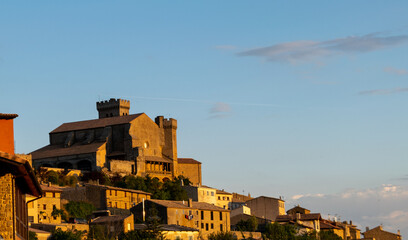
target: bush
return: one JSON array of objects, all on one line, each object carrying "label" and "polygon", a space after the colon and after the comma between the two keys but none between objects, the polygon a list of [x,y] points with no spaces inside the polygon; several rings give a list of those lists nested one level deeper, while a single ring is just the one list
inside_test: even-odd
[{"label": "bush", "polygon": [[216,233],[212,233],[208,235],[208,240],[237,240],[237,238],[233,233],[229,232],[220,232]]},{"label": "bush", "polygon": [[64,205],[65,210],[66,210],[71,218],[76,218],[87,219],[88,215],[89,217],[95,209],[94,205],[86,202],[82,202],[70,201],[70,202]]},{"label": "bush", "polygon": [[71,230],[63,231],[60,229],[56,229],[52,234],[51,240],[82,240],[82,238],[84,234],[84,232],[75,230]]}]

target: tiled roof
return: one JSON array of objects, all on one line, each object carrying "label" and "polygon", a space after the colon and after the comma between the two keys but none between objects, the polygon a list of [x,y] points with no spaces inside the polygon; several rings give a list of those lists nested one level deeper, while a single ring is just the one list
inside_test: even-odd
[{"label": "tiled roof", "polygon": [[13,174],[16,178],[16,184],[19,186],[23,193],[27,193],[37,197],[42,195],[42,191],[40,186],[36,178],[32,168],[30,164],[27,160],[20,158],[15,155],[0,151],[0,175],[2,174],[9,173]]},{"label": "tiled roof", "polygon": [[[309,214],[299,214],[300,216],[301,217],[297,220],[305,221],[316,220],[320,220],[321,218],[321,217],[320,213],[311,213]],[[276,217],[276,221],[279,222],[283,222],[296,220],[297,215],[279,215]]]},{"label": "tiled roof", "polygon": [[51,133],[65,132],[79,130],[87,129],[102,128],[108,126],[124,124],[128,123],[133,120],[145,113],[138,113],[140,114],[135,114],[123,116],[114,117],[110,117],[98,119],[81,121],[76,122],[64,123],[52,131]]},{"label": "tiled roof", "polygon": [[123,221],[125,219],[129,217],[129,214],[128,216],[124,215],[114,215],[110,216],[101,216],[96,218],[91,221],[91,225],[93,223],[97,223],[114,222]]},{"label": "tiled roof", "polygon": [[91,186],[98,187],[110,190],[114,190],[130,192],[142,194],[149,195],[153,195],[150,193],[139,190],[130,189],[124,188],[115,187],[103,185],[91,184],[85,184]]},{"label": "tiled roof", "polygon": [[63,190],[64,189],[58,186],[53,186],[41,185],[41,190],[42,188],[43,192],[62,192]]},{"label": "tiled roof", "polygon": [[[177,232],[184,231],[199,231],[198,229],[182,226],[178,225],[174,225],[160,224],[159,227],[161,231],[173,231]],[[134,224],[134,229],[137,230],[143,230],[147,227],[146,224]]]},{"label": "tiled roof", "polygon": [[0,113],[0,119],[13,119],[17,117],[19,116],[16,114],[10,114]]},{"label": "tiled roof", "polygon": [[46,158],[72,155],[97,152],[98,148],[102,146],[105,142],[95,142],[93,143],[87,144],[83,144],[77,143],[65,148],[63,145],[49,145],[39,149],[31,153],[33,159],[41,159]]},{"label": "tiled roof", "polygon": [[320,224],[320,229],[341,229],[341,228],[332,223],[328,221],[321,221]]},{"label": "tiled roof", "polygon": [[216,193],[217,194],[223,194],[227,195],[231,195],[233,194],[222,190],[218,190],[217,188]]},{"label": "tiled roof", "polygon": [[175,208],[192,209],[205,210],[224,211],[230,211],[225,209],[208,203],[202,202],[192,202],[192,207],[188,207],[188,201],[184,201],[184,203],[183,205],[183,201],[176,201],[164,200],[150,199],[146,201],[150,201],[168,208]]},{"label": "tiled roof", "polygon": [[200,164],[202,163],[192,158],[178,158],[178,163],[183,164]]}]

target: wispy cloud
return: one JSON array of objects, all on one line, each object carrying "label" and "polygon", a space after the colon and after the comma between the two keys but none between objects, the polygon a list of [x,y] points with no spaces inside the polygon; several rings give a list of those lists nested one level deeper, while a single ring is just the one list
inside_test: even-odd
[{"label": "wispy cloud", "polygon": [[319,58],[341,55],[355,54],[369,52],[391,47],[394,47],[402,44],[408,42],[408,35],[385,36],[381,33],[373,33],[361,36],[353,36],[322,41],[303,40],[290,42],[279,43],[271,46],[253,49],[238,53],[238,56],[251,56],[264,58],[269,61],[278,62],[285,62],[294,63],[315,60]]},{"label": "wispy cloud", "polygon": [[214,104],[210,110],[210,118],[222,118],[230,116],[232,112],[231,106],[229,104],[222,102],[218,102]]},{"label": "wispy cloud", "polygon": [[396,88],[392,89],[378,89],[372,90],[362,91],[357,94],[361,95],[386,95],[399,93],[408,92],[408,88]]},{"label": "wispy cloud", "polygon": [[407,75],[408,73],[408,71],[404,69],[399,69],[391,67],[386,67],[383,69],[384,71],[385,72],[396,75]]},{"label": "wispy cloud", "polygon": [[408,208],[406,204],[408,200],[408,186],[395,185],[391,184],[384,184],[377,187],[365,189],[349,189],[342,192],[331,194],[299,194],[291,197],[287,202],[288,206],[300,204],[300,205],[309,209],[313,212],[319,212],[324,215],[336,216],[342,220],[352,220],[354,224],[357,224],[360,229],[364,232],[366,225],[372,228],[382,224],[386,230],[394,232],[401,228],[403,234],[408,234]]}]

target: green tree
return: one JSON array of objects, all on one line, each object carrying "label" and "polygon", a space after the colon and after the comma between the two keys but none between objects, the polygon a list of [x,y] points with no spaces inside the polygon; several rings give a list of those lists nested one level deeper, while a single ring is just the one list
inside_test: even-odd
[{"label": "green tree", "polygon": [[66,221],[68,220],[67,217],[66,211],[65,211],[62,209],[57,209],[56,206],[53,206],[53,210],[51,214],[51,216],[56,217],[60,216],[60,217]]},{"label": "green tree", "polygon": [[267,239],[274,240],[296,240],[296,230],[294,226],[288,224],[284,225],[274,222],[276,223],[271,224],[271,223],[266,224],[265,229],[264,235]]},{"label": "green tree", "polygon": [[342,238],[336,234],[331,230],[329,231],[321,231],[319,232],[320,240],[342,240]]},{"label": "green tree", "polygon": [[63,206],[68,213],[69,217],[87,219],[88,215],[89,217],[95,209],[94,205],[86,202],[81,202],[71,201]]},{"label": "green tree", "polygon": [[61,229],[57,229],[52,233],[51,240],[82,240],[84,233],[85,232],[75,230],[71,230],[63,231]]},{"label": "green tree", "polygon": [[30,231],[29,232],[29,240],[38,240],[38,238],[37,233]]},{"label": "green tree", "polygon": [[101,225],[91,225],[89,229],[88,238],[90,240],[113,240],[116,238],[110,235],[107,228]]},{"label": "green tree", "polygon": [[48,171],[46,175],[47,182],[49,182],[56,185],[59,185],[59,180],[60,176],[59,173],[56,172],[52,170],[50,171]]},{"label": "green tree", "polygon": [[235,240],[238,238],[231,232],[219,232],[217,233],[212,233],[208,235],[208,240]]},{"label": "green tree", "polygon": [[256,217],[255,216],[251,216],[249,219],[245,220],[240,220],[236,225],[237,229],[240,231],[246,231],[253,232],[257,230],[258,225],[258,221]]}]

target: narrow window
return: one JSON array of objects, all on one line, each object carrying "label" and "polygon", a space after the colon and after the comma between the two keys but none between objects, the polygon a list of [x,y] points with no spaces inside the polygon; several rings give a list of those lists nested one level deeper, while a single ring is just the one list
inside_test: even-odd
[{"label": "narrow window", "polygon": [[[220,213],[220,220],[222,221],[223,220],[222,213],[221,211]],[[224,205],[224,207],[225,207],[225,206]]]},{"label": "narrow window", "polygon": [[223,231],[223,224],[220,224],[220,231]]},{"label": "narrow window", "polygon": [[211,211],[211,220],[213,220],[213,211]]},{"label": "narrow window", "polygon": [[203,230],[204,226],[204,223],[201,223],[201,227]]},{"label": "narrow window", "polygon": [[46,204],[43,204],[43,210],[46,210]]},{"label": "narrow window", "polygon": [[201,211],[201,220],[204,220],[204,211]]},{"label": "narrow window", "polygon": [[211,225],[211,229],[214,229],[214,226],[212,222]]},{"label": "narrow window", "polygon": [[209,230],[209,226],[207,222],[206,224],[206,231],[208,231]]}]

